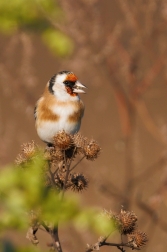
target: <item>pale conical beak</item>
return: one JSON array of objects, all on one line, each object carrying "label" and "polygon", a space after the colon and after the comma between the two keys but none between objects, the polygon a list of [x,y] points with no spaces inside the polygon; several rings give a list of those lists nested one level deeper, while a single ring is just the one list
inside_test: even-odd
[{"label": "pale conical beak", "polygon": [[75,85],[73,87],[73,92],[76,93],[87,93],[82,89],[86,88],[86,86],[82,84],[78,81],[76,81]]}]

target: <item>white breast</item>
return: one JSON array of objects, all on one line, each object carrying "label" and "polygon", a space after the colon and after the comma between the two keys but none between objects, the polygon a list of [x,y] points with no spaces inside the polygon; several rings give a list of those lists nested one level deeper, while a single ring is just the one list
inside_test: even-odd
[{"label": "white breast", "polygon": [[37,128],[37,132],[40,138],[45,142],[52,143],[53,141],[53,137],[59,132],[57,131],[64,130],[69,134],[74,134],[78,132],[80,128],[80,122],[76,123],[66,123],[68,122],[62,119],[55,123],[50,121],[51,122],[47,122],[43,121],[43,123]]},{"label": "white breast", "polygon": [[69,134],[74,134],[78,132],[79,131],[81,122],[80,121],[76,122],[71,122],[68,120],[69,116],[73,114],[75,111],[75,109],[77,113],[77,106],[76,106],[73,104],[71,104],[67,105],[62,103],[62,106],[60,103],[59,106],[56,106],[56,105],[52,107],[53,112],[57,115],[58,115],[59,119],[55,122],[51,121],[42,121],[40,125],[37,129],[37,132],[39,136],[43,141],[51,143],[53,142],[53,138],[58,132],[59,131],[64,130]]}]

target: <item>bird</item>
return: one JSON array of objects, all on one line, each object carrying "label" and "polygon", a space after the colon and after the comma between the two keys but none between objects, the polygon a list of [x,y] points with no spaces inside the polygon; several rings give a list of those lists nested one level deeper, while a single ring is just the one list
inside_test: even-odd
[{"label": "bird", "polygon": [[83,102],[80,98],[79,93],[87,93],[83,90],[87,87],[81,83],[73,72],[64,70],[66,71],[61,71],[51,77],[46,86],[43,95],[39,99],[36,104],[34,112],[35,120],[35,125],[39,138],[49,146],[52,146],[54,137],[58,132],[64,130],[67,134],[71,134],[73,135],[79,131],[81,123],[81,120],[84,114],[85,107]]}]

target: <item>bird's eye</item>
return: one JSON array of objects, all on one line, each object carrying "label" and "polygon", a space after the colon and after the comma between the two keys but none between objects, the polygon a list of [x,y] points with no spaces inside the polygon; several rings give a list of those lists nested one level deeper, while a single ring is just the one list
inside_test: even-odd
[{"label": "bird's eye", "polygon": [[65,80],[63,83],[68,87],[72,88],[75,84],[75,82],[69,80]]}]

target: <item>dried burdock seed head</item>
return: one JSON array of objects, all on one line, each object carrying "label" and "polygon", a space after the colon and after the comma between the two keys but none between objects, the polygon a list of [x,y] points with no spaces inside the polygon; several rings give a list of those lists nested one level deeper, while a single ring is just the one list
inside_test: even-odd
[{"label": "dried burdock seed head", "polygon": [[56,162],[62,161],[64,157],[63,154],[62,149],[61,151],[58,147],[57,149],[55,148],[45,151],[45,154],[44,155],[46,159],[51,161]]},{"label": "dried burdock seed head", "polygon": [[91,140],[89,143],[84,146],[84,150],[86,158],[89,160],[94,160],[99,156],[101,149],[97,142],[95,140]]},{"label": "dried burdock seed head", "polygon": [[27,158],[22,154],[18,154],[18,156],[17,156],[15,161],[16,165],[21,165],[26,163],[27,162]]},{"label": "dried burdock seed head", "polygon": [[82,153],[85,155],[88,160],[95,160],[98,156],[101,150],[100,146],[98,144],[95,140],[89,140],[88,138],[84,137],[79,133],[78,133],[73,136],[73,142],[75,146],[77,149],[77,153],[81,152]]},{"label": "dried burdock seed head", "polygon": [[116,230],[120,231],[122,226],[119,218],[119,215],[114,213],[110,210],[111,211],[107,211],[105,208],[102,213],[103,217],[104,216],[111,221],[112,221],[113,224]]},{"label": "dried burdock seed head", "polygon": [[122,209],[121,210],[121,211],[119,215],[118,214],[116,218],[118,222],[118,228],[121,233],[125,235],[130,233],[134,231],[135,227],[136,227],[137,217],[133,211],[126,211]]},{"label": "dried burdock seed head", "polygon": [[58,161],[62,161],[64,157],[62,151],[58,149],[57,150],[53,150],[55,151],[51,154],[53,154],[52,157],[54,160]]},{"label": "dried burdock seed head", "polygon": [[88,184],[88,180],[85,178],[83,174],[72,174],[71,177],[71,187],[70,185],[71,190],[80,192],[87,188]]},{"label": "dried burdock seed head", "polygon": [[85,145],[87,141],[87,138],[83,137],[80,133],[76,133],[75,135],[74,133],[73,139],[74,145],[78,148],[84,148]]},{"label": "dried burdock seed head", "polygon": [[112,211],[108,211],[105,209],[103,209],[102,216],[104,216],[108,218],[110,220],[114,219],[113,218],[113,216],[115,216],[113,212]]},{"label": "dried burdock seed head", "polygon": [[33,158],[33,157],[38,151],[39,150],[37,145],[36,145],[33,140],[32,142],[26,143],[25,143],[20,147],[22,147],[21,149],[21,153],[17,155],[19,156],[16,157],[15,163],[18,165],[22,165],[24,164]]},{"label": "dried burdock seed head", "polygon": [[52,158],[51,159],[51,155],[50,151],[46,150],[44,153],[44,156],[45,160],[51,160]]},{"label": "dried burdock seed head", "polygon": [[136,230],[132,233],[127,235],[128,239],[128,241],[132,249],[139,249],[143,246],[146,245],[147,241],[148,243],[148,238],[146,234],[146,233],[139,231],[141,230]]},{"label": "dried burdock seed head", "polygon": [[121,210],[120,214],[113,213],[112,211],[107,211],[105,208],[102,213],[102,215],[106,216],[109,220],[111,220],[116,230],[118,230],[121,234],[126,235],[135,231],[136,225],[137,217],[134,212],[127,211]]},{"label": "dried burdock seed head", "polygon": [[72,138],[72,136],[68,134],[64,131],[65,130],[59,132],[55,135],[54,140],[54,146],[57,147],[62,150],[66,150],[70,148],[71,147],[73,143]]},{"label": "dried burdock seed head", "polygon": [[29,143],[24,143],[22,146],[22,153],[24,153],[25,157],[30,158],[36,153],[37,149],[37,144],[36,146],[34,141],[33,141]]}]

